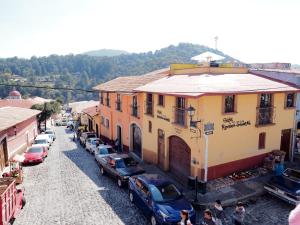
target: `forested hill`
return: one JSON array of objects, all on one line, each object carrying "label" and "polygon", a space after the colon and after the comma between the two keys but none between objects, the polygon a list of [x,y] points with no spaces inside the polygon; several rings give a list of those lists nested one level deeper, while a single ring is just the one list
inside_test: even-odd
[{"label": "forested hill", "polygon": [[[0,82],[18,82],[40,85],[47,85],[53,87],[65,87],[86,89],[90,89],[98,83],[111,79],[118,76],[131,75],[136,75],[167,67],[172,63],[189,63],[191,57],[209,50],[218,54],[225,56],[228,61],[234,59],[218,51],[205,46],[190,44],[186,43],[182,43],[177,46],[170,46],[157,51],[137,54],[122,55],[110,57],[99,57],[84,55],[75,55],[71,54],[66,56],[52,55],[45,57],[32,57],[29,59],[23,59],[15,57],[4,59],[0,59]],[[57,91],[53,91],[37,89],[20,88],[21,93],[26,96],[35,95],[47,98],[53,98],[62,97],[66,100],[70,101],[75,100],[85,100],[97,97],[89,93],[79,92],[72,93]],[[0,97],[6,97],[8,92],[11,88],[0,86]],[[14,75],[19,75],[16,79]]]}]

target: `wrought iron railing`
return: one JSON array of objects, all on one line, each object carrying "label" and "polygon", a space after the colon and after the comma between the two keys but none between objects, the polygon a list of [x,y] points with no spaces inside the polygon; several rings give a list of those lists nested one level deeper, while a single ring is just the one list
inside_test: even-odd
[{"label": "wrought iron railing", "polygon": [[152,102],[148,102],[148,100],[145,104],[145,114],[149,115],[153,115],[153,103]]},{"label": "wrought iron railing", "polygon": [[257,107],[256,112],[256,124],[258,125],[262,125],[273,124],[274,122],[274,112],[275,108],[273,107]]},{"label": "wrought iron railing", "polygon": [[186,126],[186,120],[187,116],[186,118],[187,114],[186,109],[174,107],[175,116],[174,121],[175,124],[180,124],[178,125]]},{"label": "wrought iron railing", "polygon": [[138,111],[139,107],[136,105],[132,105],[130,106],[131,108],[131,115],[135,117],[139,117],[139,109]]}]

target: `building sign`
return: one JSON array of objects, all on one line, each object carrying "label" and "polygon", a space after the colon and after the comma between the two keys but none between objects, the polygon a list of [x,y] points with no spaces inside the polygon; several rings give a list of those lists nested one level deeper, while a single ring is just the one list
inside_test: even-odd
[{"label": "building sign", "polygon": [[206,135],[210,135],[213,134],[214,128],[214,123],[209,123],[211,122],[204,124],[204,131]]},{"label": "building sign", "polygon": [[162,114],[163,113],[159,110],[157,110],[157,118],[164,120],[168,122],[170,122],[170,118],[167,118],[167,116]]},{"label": "building sign", "polygon": [[226,117],[228,118],[223,118],[222,130],[225,130],[230,129],[236,127],[248,126],[252,124],[251,123],[250,120],[245,121],[245,120],[234,121],[232,117]]}]

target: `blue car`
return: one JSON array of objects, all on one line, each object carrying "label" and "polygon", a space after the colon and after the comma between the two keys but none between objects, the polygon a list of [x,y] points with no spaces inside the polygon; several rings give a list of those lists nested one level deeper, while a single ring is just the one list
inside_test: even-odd
[{"label": "blue car", "polygon": [[131,202],[141,209],[146,217],[150,219],[152,225],[176,225],[181,221],[180,212],[182,210],[188,210],[190,217],[191,222],[194,224],[196,219],[195,212],[192,206],[179,190],[173,183],[168,180],[157,174],[143,174],[135,176],[129,178],[129,198]]}]

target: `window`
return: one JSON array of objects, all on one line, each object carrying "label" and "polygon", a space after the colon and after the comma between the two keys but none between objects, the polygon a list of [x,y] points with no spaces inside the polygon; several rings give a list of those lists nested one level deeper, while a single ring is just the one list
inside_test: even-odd
[{"label": "window", "polygon": [[263,133],[259,133],[259,138],[258,149],[265,149],[265,144],[266,134],[264,131]]},{"label": "window", "polygon": [[138,109],[137,100],[137,96],[133,96],[132,100],[131,111],[132,111],[131,114],[133,116],[138,117]]},{"label": "window", "polygon": [[146,114],[151,115],[153,115],[153,98],[152,94],[147,94],[146,101]]},{"label": "window", "polygon": [[175,116],[175,123],[176,123],[180,125],[185,126],[186,124],[186,115],[185,102],[185,98],[181,97],[177,97],[176,99]]},{"label": "window", "polygon": [[109,128],[109,121],[110,120],[106,119],[106,127]]},{"label": "window", "polygon": [[235,112],[235,95],[227,95],[229,96],[225,96],[224,103],[224,113],[231,113]]},{"label": "window", "polygon": [[260,97],[260,106],[261,108],[272,107],[272,94],[261,94]]},{"label": "window", "polygon": [[149,133],[152,133],[152,122],[150,120],[148,123],[148,129]]},{"label": "window", "polygon": [[121,95],[119,94],[117,94],[116,106],[116,110],[121,111],[122,111],[121,102]]},{"label": "window", "polygon": [[106,100],[106,104],[109,108],[110,106],[110,96],[108,92],[107,93]]},{"label": "window", "polygon": [[104,125],[105,125],[104,122],[105,120],[103,116],[101,116],[101,124]]},{"label": "window", "polygon": [[103,92],[100,92],[100,102],[103,106],[104,102]]},{"label": "window", "polygon": [[164,96],[162,95],[158,95],[158,105],[160,106],[164,106]]},{"label": "window", "polygon": [[293,93],[288,93],[286,96],[286,108],[291,108],[295,107],[295,94]]}]

